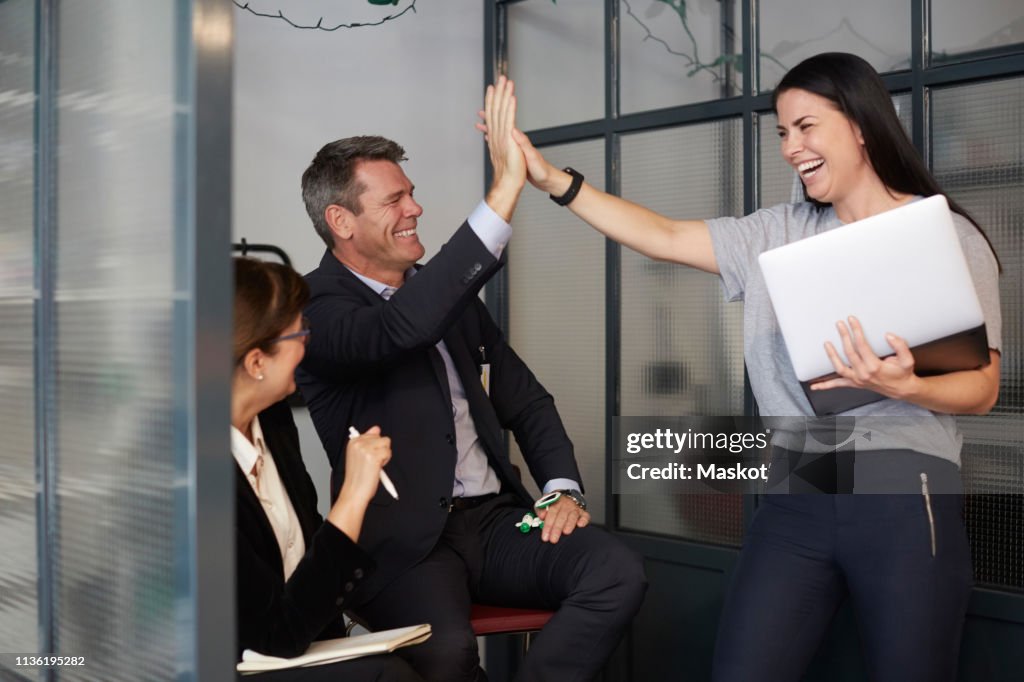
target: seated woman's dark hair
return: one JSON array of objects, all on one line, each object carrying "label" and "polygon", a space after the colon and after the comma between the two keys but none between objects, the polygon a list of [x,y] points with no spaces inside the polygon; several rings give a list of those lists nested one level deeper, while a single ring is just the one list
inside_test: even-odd
[{"label": "seated woman's dark hair", "polygon": [[235,364],[241,362],[247,352],[257,347],[267,354],[272,353],[273,340],[280,336],[292,324],[308,302],[310,297],[308,285],[300,275],[288,266],[247,258],[234,258],[234,278],[235,284],[234,307],[233,357]]},{"label": "seated woman's dark hair", "polygon": [[[799,89],[830,100],[849,119],[858,126],[863,137],[867,156],[875,172],[887,188],[902,193],[927,197],[938,194],[945,195],[951,209],[970,221],[984,237],[995,255],[995,250],[986,234],[966,210],[944,193],[926,166],[900,122],[890,95],[880,76],[868,62],[853,54],[833,52],[819,54],[804,60],[785,74],[773,93],[773,108],[777,111],[777,102],[781,94],[790,89]],[[805,187],[805,199],[819,206],[825,206],[807,196]]]}]

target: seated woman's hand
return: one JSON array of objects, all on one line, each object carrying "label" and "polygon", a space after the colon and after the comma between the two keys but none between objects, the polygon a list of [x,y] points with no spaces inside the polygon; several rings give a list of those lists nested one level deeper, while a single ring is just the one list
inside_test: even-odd
[{"label": "seated woman's hand", "polygon": [[352,503],[367,504],[374,495],[380,483],[380,470],[391,458],[391,439],[381,435],[380,428],[375,426],[358,437],[349,440],[346,450],[345,477],[339,499],[344,498]]}]

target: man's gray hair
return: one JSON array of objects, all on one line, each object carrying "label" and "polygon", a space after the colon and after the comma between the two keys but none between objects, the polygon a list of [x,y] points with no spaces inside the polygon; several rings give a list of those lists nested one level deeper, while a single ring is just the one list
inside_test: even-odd
[{"label": "man's gray hair", "polygon": [[356,136],[342,139],[323,145],[301,177],[302,195],[306,210],[318,234],[330,250],[334,248],[334,236],[325,218],[326,207],[339,204],[357,216],[363,211],[359,198],[366,187],[354,178],[357,163],[364,160],[385,160],[397,163],[406,160],[405,149],[395,142],[379,136]]}]

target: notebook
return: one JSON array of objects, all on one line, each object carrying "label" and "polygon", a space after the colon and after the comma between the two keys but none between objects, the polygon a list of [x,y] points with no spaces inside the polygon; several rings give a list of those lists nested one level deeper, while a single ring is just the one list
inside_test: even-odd
[{"label": "notebook", "polygon": [[242,661],[237,664],[236,668],[239,673],[248,674],[273,670],[320,665],[371,655],[391,652],[395,649],[420,643],[429,638],[431,634],[430,623],[329,640],[314,641],[303,655],[293,658],[282,658],[269,656],[247,649],[243,652]]},{"label": "notebook", "polygon": [[811,392],[810,384],[835,376],[834,368],[825,351],[824,342],[830,340],[842,356],[842,342],[834,323],[854,314],[860,321],[870,346],[880,358],[894,354],[884,335],[889,331],[906,339],[915,357],[915,373],[923,375],[978,368],[989,363],[988,343],[982,311],[945,197],[937,195],[759,254],[759,262],[795,373],[817,416],[835,414],[884,398],[870,390],[843,388]]}]

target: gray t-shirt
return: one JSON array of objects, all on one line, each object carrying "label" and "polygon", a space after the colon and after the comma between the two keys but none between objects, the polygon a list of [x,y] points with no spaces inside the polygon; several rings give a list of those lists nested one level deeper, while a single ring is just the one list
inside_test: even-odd
[{"label": "gray t-shirt", "polygon": [[[820,209],[807,202],[762,209],[742,218],[720,218],[707,221],[726,299],[730,301],[744,301],[744,354],[752,389],[762,415],[780,417],[810,417],[814,414],[796,377],[780,330],[776,320],[757,258],[764,251],[842,226],[832,207]],[[857,449],[908,449],[945,458],[959,465],[962,437],[953,416],[935,413],[903,401],[885,399],[847,412],[843,416],[864,417],[856,422],[872,433],[870,441],[861,441]],[[954,213],[954,221],[984,313],[989,346],[998,351],[1001,347],[1001,321],[996,260],[983,235],[966,218]]]}]

